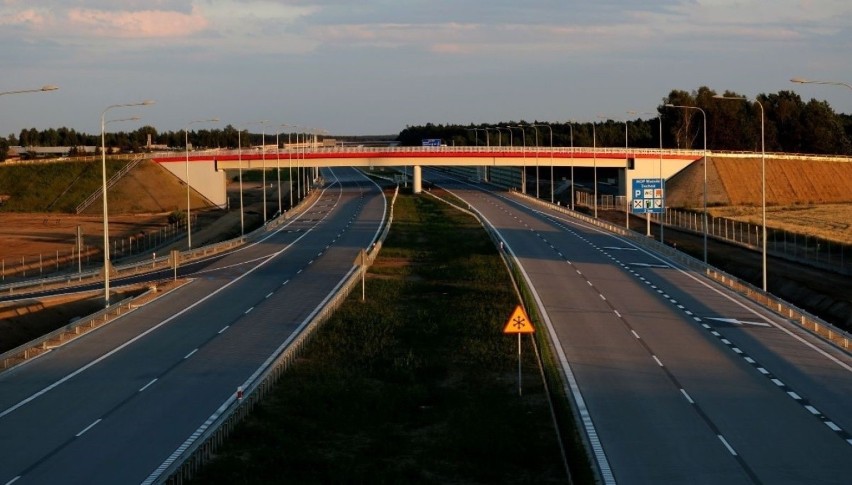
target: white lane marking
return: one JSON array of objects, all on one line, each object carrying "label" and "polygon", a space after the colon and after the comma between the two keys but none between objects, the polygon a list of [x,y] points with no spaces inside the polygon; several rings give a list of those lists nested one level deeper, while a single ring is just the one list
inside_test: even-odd
[{"label": "white lane marking", "polygon": [[7,482],[6,483],[5,485],[10,485],[14,483],[20,479],[21,477],[22,476],[17,476]]},{"label": "white lane marking", "polygon": [[785,385],[783,382],[776,378],[771,379],[771,380],[775,385],[780,387],[784,387]]},{"label": "white lane marking", "polygon": [[282,286],[288,284],[290,280],[284,280],[286,281],[282,282]]},{"label": "white lane marking", "polygon": [[739,354],[743,354],[743,351],[740,349],[736,347],[732,347],[732,349],[735,353]]},{"label": "white lane marking", "polygon": [[265,299],[266,299],[270,298],[273,294],[273,292],[269,292],[265,297]]},{"label": "white lane marking", "polygon": [[787,391],[788,395],[795,400],[801,400],[801,397],[796,393],[792,391]]},{"label": "white lane marking", "polygon": [[255,307],[251,307],[245,311],[244,314],[247,314],[251,312],[254,308]]},{"label": "white lane marking", "polygon": [[79,437],[81,436],[102,421],[103,420],[99,418],[74,436]]},{"label": "white lane marking", "polygon": [[747,356],[743,358],[749,363],[752,364],[756,364],[756,361],[750,357]]},{"label": "white lane marking", "polygon": [[721,342],[727,345],[732,345],[730,341],[727,339],[723,338],[722,337]]},{"label": "white lane marking", "polygon": [[658,356],[652,355],[652,357],[655,361],[660,367],[664,367],[662,363],[657,357]]},{"label": "white lane marking", "polygon": [[599,294],[600,298],[605,301],[606,301],[606,298],[603,294]]},{"label": "white lane marking", "polygon": [[158,379],[159,378],[154,378],[144,386],[141,388],[140,388],[138,392],[142,392],[155,383]]},{"label": "white lane marking", "polygon": [[303,270],[304,269],[299,269],[296,274],[300,274]]},{"label": "white lane marking", "polygon": [[719,439],[733,456],[738,456],[736,452],[722,435],[716,435]]},{"label": "white lane marking", "polygon": [[837,432],[841,431],[841,428],[831,421],[827,421],[825,422],[826,426],[827,426],[834,431]]},{"label": "white lane marking", "polygon": [[184,360],[189,358],[198,351],[198,348],[195,349],[189,353],[184,357]]},{"label": "white lane marking", "polygon": [[227,325],[221,329],[218,333],[219,334],[221,334],[227,330],[230,326],[231,325]]},{"label": "white lane marking", "polygon": [[635,338],[640,339],[640,337],[638,333],[634,330],[631,330],[631,331],[635,337]]},{"label": "white lane marking", "polygon": [[821,414],[814,406],[810,405],[805,405],[805,407],[808,411],[814,415],[819,415]]},{"label": "white lane marking", "polygon": [[616,310],[614,310],[614,312],[618,318],[622,318],[621,314]]},{"label": "white lane marking", "polygon": [[765,375],[768,375],[769,373],[766,369],[762,367],[758,367],[757,370],[761,373]]},{"label": "white lane marking", "polygon": [[680,390],[681,392],[690,404],[694,404],[694,402],[693,400],[685,390],[681,388]]}]

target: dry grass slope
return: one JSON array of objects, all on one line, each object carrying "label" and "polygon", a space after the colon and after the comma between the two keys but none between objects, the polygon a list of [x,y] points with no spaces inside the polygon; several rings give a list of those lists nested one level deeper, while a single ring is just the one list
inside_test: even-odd
[{"label": "dry grass slope", "polygon": [[[806,204],[835,204],[852,203],[852,162],[843,162],[775,159],[766,157],[767,206],[788,206]],[[748,158],[710,157],[707,173],[708,179],[708,205],[761,206],[761,157]],[[703,165],[697,162],[671,178],[667,183],[669,191],[667,197],[668,206],[691,208],[703,206]]]}]

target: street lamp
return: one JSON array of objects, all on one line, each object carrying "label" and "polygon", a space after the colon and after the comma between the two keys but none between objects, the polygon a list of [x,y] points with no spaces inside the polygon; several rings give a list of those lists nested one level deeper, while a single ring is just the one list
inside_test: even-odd
[{"label": "street lamp", "polygon": [[[675,105],[670,103],[663,106],[673,108],[693,109],[700,111],[703,117],[703,140],[704,144],[703,155],[703,171],[704,169],[703,178],[703,260],[706,266],[708,262],[708,226],[707,203],[708,192],[707,181],[707,119],[705,111],[699,107],[691,106]],[[730,98],[733,99],[746,99],[744,98]],[[718,98],[720,96],[713,96]]]},{"label": "street lamp", "polygon": [[598,188],[597,179],[596,156],[596,122],[592,121],[593,139],[593,206],[594,218],[597,219],[598,217]]},{"label": "street lamp", "polygon": [[522,143],[523,149],[522,147],[523,161],[523,169],[521,177],[522,194],[526,194],[526,154],[525,131],[525,127],[520,125],[519,126],[511,127],[509,128],[516,128],[521,130],[522,136]]},{"label": "street lamp", "polygon": [[265,145],[265,124],[269,122],[269,120],[261,120],[247,124],[260,124],[262,129],[261,152],[262,150],[262,189],[263,223],[265,224],[267,220],[267,213],[266,184]]},{"label": "street lamp", "polygon": [[22,94],[29,93],[44,92],[58,90],[58,86],[52,85],[45,85],[40,88],[34,89],[29,89],[12,91],[0,92],[0,96],[5,95]]},{"label": "street lamp", "polygon": [[570,131],[571,162],[571,210],[573,211],[575,208],[574,201],[575,197],[575,193],[574,164],[574,155],[573,132],[573,122],[565,122],[568,124]]},{"label": "street lamp", "polygon": [[[767,293],[767,236],[766,213],[766,186],[765,163],[765,146],[764,109],[762,103],[756,99],[753,101],[760,107],[761,113],[761,156],[762,216],[762,290]],[[715,95],[714,99],[735,100],[749,102],[747,97]]]},{"label": "street lamp", "polygon": [[816,84],[831,85],[844,86],[852,90],[852,84],[844,82],[833,81],[829,81],[811,80],[799,78],[792,78],[790,81],[794,83],[805,84]]},{"label": "street lamp", "polygon": [[191,232],[191,221],[190,212],[191,208],[190,201],[190,189],[189,166],[188,132],[189,126],[196,123],[213,122],[218,122],[219,118],[210,118],[212,119],[190,121],[184,128],[185,134],[185,151],[186,155],[185,170],[185,176],[187,188],[186,192],[187,196],[187,208],[186,215],[187,233],[188,249],[192,249]]},{"label": "street lamp", "polygon": [[[154,101],[148,100],[142,102],[110,105],[102,111],[101,120],[102,156],[102,191],[103,213],[103,233],[104,255],[104,267],[105,307],[109,307],[109,278],[111,267],[110,260],[108,220],[108,210],[106,170],[105,131],[106,122],[105,115],[111,109],[125,107],[146,106],[154,104]],[[123,120],[110,120],[113,121],[125,121]]]},{"label": "street lamp", "polygon": [[553,131],[551,125],[547,124],[532,125],[537,126],[547,127],[550,131],[550,153],[551,165],[550,163],[551,172],[550,176],[551,182],[551,204],[555,203],[554,202],[554,175],[553,152]]}]

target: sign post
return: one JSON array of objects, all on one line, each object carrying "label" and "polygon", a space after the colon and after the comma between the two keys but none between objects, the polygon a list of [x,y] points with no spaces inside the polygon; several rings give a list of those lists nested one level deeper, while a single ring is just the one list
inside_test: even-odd
[{"label": "sign post", "polygon": [[518,305],[510,316],[503,330],[503,334],[517,334],[518,340],[518,388],[519,396],[522,396],[522,372],[521,341],[521,334],[531,334],[535,332],[534,328],[522,306]]},{"label": "sign post", "polygon": [[632,206],[634,214],[646,214],[646,235],[651,237],[650,226],[650,214],[662,214],[663,212],[665,195],[663,185],[663,180],[658,178],[654,179],[647,178],[645,179],[633,179],[633,193]]},{"label": "sign post", "polygon": [[365,250],[362,248],[356,257],[354,264],[358,265],[360,268],[362,284],[362,302],[366,301],[365,300],[365,275],[368,258]]}]

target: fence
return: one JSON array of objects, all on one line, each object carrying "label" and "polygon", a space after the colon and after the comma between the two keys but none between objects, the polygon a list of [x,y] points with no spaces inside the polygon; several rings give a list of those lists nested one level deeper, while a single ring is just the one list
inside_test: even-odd
[{"label": "fence", "polygon": [[[78,252],[77,244],[72,243],[70,249],[29,256],[23,256],[19,259],[4,258],[0,259],[0,283],[5,282],[7,278],[19,277],[21,278],[82,272],[102,265],[103,257],[103,247],[84,244]],[[171,243],[183,237],[186,231],[185,219],[161,227],[152,231],[142,232],[136,235],[110,238],[111,260],[115,261],[155,250],[160,247]],[[197,214],[191,214],[193,227],[197,227]]]},{"label": "fence", "polygon": [[[852,274],[852,245],[813,236],[805,235],[781,229],[767,228],[767,252],[776,256],[844,274]],[[757,250],[762,249],[762,225],[708,215],[707,228],[708,236]],[[699,212],[674,209],[667,209],[665,217],[666,224],[699,233],[703,233],[703,213]]]}]

